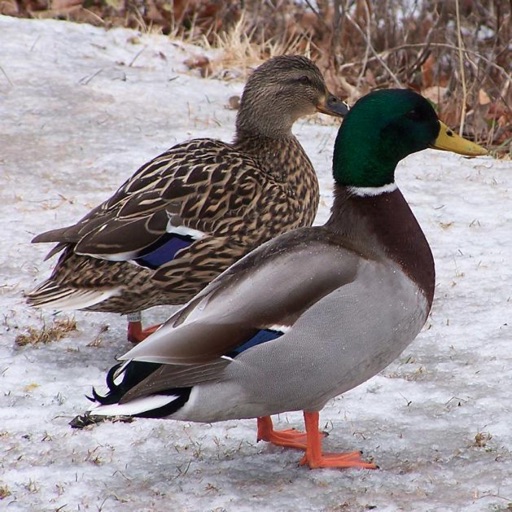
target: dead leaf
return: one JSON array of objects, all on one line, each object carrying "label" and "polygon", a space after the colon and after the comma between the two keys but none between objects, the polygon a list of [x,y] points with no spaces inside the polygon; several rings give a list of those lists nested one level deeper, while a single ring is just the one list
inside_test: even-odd
[{"label": "dead leaf", "polygon": [[445,99],[448,92],[448,90],[446,87],[436,86],[432,86],[426,88],[421,91],[421,94],[426,98],[435,104],[438,105],[444,102]]},{"label": "dead leaf", "polygon": [[491,101],[490,97],[488,95],[484,89],[480,88],[478,95],[478,100],[480,105],[488,105]]},{"label": "dead leaf", "polygon": [[430,54],[421,67],[422,82],[423,88],[429,88],[433,86],[434,82],[434,67],[435,59],[433,55],[434,54]]},{"label": "dead leaf", "polygon": [[196,56],[185,60],[184,63],[189,69],[199,69],[202,77],[205,77],[210,75],[212,71],[211,66],[210,60],[205,56]]}]

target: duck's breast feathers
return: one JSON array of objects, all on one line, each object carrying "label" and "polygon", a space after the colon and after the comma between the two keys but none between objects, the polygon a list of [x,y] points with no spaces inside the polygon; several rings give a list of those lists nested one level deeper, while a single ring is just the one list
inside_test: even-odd
[{"label": "duck's breast feathers", "polygon": [[119,261],[132,259],[169,232],[186,230],[195,234],[194,239],[200,238],[204,234],[221,234],[228,231],[230,220],[238,218],[247,221],[250,229],[251,210],[257,210],[257,204],[265,186],[272,187],[252,157],[240,152],[230,145],[213,139],[196,139],[189,142],[177,145],[143,166],[109,199],[91,211],[75,225],[47,232],[37,236],[33,242],[53,242],[74,244],[74,253]]},{"label": "duck's breast feathers", "polygon": [[245,257],[217,278],[187,305],[175,314],[157,331],[144,342],[133,349],[121,358],[167,364],[195,364],[208,362],[227,355],[243,345],[261,330],[278,330],[282,332],[292,329],[296,320],[318,301],[335,289],[343,286],[355,279],[361,262],[367,257],[338,243],[335,236],[323,227],[295,230],[265,244]]}]

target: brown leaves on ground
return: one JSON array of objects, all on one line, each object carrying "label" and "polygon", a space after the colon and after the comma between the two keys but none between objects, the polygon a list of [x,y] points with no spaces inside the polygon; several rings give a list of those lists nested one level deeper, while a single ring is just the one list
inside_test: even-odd
[{"label": "brown leaves on ground", "polygon": [[[227,53],[244,56],[244,52],[232,52],[237,39],[224,35],[236,33],[256,46],[263,60],[276,53],[305,53],[310,55],[324,73],[329,87],[351,103],[374,88],[409,87],[423,94],[433,102],[441,118],[455,130],[463,123],[465,135],[505,153],[512,153],[512,61],[509,43],[512,38],[512,3],[499,1],[483,3],[475,0],[465,0],[459,3],[460,11],[457,15],[455,2],[393,0],[388,2],[372,2],[368,0],[318,0],[314,2],[298,2],[291,0],[275,2],[219,0],[0,0],[0,13],[28,17],[53,17],[91,23],[107,27],[122,26],[143,30],[159,28],[162,33],[199,43],[206,41],[211,45],[222,45]],[[214,64],[206,58],[197,57],[186,62],[190,69],[199,69],[202,76],[211,76]],[[226,59],[226,66],[236,65],[232,59]],[[461,54],[463,59],[463,74],[460,63]]]},{"label": "brown leaves on ground", "polygon": [[199,69],[200,73],[203,78],[210,76],[212,73],[211,63],[207,56],[197,56],[191,57],[185,60],[184,63],[189,69]]}]

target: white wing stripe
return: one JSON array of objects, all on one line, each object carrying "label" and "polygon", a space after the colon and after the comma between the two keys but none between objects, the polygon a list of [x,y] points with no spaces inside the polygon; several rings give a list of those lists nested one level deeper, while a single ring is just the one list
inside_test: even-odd
[{"label": "white wing stripe", "polygon": [[169,404],[178,398],[176,395],[152,395],[145,397],[136,399],[124,404],[101,405],[91,408],[89,412],[91,415],[104,416],[127,416],[139,414],[149,411],[154,410]]}]

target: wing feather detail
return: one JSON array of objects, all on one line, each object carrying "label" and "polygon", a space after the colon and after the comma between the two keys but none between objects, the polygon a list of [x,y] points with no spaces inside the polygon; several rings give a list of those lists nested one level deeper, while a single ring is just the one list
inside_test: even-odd
[{"label": "wing feather detail", "polygon": [[322,227],[305,230],[297,230],[281,236],[265,244],[245,257],[217,278],[190,302],[168,319],[166,323],[145,341],[128,352],[121,359],[176,365],[204,364],[222,357],[243,344],[259,330],[281,325],[284,330],[293,330],[293,324],[310,306],[337,288],[354,280],[360,263],[358,254],[329,241],[329,232]]},{"label": "wing feather detail", "polygon": [[259,183],[251,176],[260,172],[256,163],[247,155],[237,152],[231,145],[212,139],[196,139],[173,147],[143,166],[109,199],[94,209],[74,225],[42,233],[34,238],[33,242],[56,242],[60,244],[51,251],[51,256],[64,248],[64,244],[75,244],[75,253],[100,258],[119,260],[119,255],[130,255],[152,244],[167,231],[169,218],[173,218],[173,226],[177,228],[181,226],[198,232],[216,235],[226,229],[227,220],[236,214],[241,207],[253,202],[256,208]]}]

